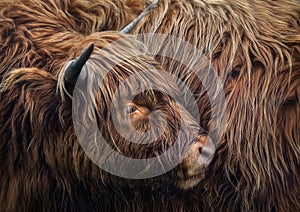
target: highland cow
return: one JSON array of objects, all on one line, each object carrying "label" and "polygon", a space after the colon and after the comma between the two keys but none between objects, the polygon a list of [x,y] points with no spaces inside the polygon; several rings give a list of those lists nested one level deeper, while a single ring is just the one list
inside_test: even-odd
[{"label": "highland cow", "polygon": [[[226,98],[226,118],[225,123],[222,127],[218,148],[209,169],[207,176],[195,189],[199,191],[199,201],[203,199],[204,210],[289,211],[300,211],[300,73],[300,5],[298,1],[288,0],[268,1],[250,0],[209,1],[203,0],[161,0],[153,10],[132,29],[132,33],[143,33],[168,34],[183,39],[198,48],[207,59],[221,82]],[[175,75],[184,75],[188,72],[185,66],[172,59],[162,56],[164,52],[175,51],[176,56],[183,58],[189,55],[191,62],[199,60],[199,55],[192,55],[180,50],[182,44],[174,45],[167,40],[159,42],[147,38],[144,42],[164,68]],[[197,95],[197,89],[201,89],[201,84],[195,75],[190,75],[185,78],[185,83],[190,84],[197,99],[203,127],[208,130],[213,130],[215,121],[209,107],[205,107],[207,100],[203,95]],[[199,74],[205,70],[200,67],[195,71]]]},{"label": "highland cow", "polygon": [[[192,199],[191,191],[181,190],[193,187],[204,177],[205,164],[201,160],[202,154],[208,159],[214,152],[212,140],[190,112],[175,80],[150,56],[145,54],[144,45],[133,37],[114,32],[103,32],[73,31],[68,25],[73,19],[61,20],[59,14],[63,15],[64,10],[59,10],[59,4],[47,4],[42,1],[38,3],[17,1],[1,1],[1,47],[0,120],[0,211],[87,211],[178,210],[199,207],[198,199]],[[162,174],[144,179],[138,176],[153,170],[153,163],[148,163],[141,167],[131,167],[131,161],[136,159],[141,160],[158,157],[168,150],[172,152],[163,160],[159,161],[159,168],[163,170],[171,165],[175,167]],[[125,156],[128,160],[115,162],[110,171],[124,172],[128,168],[138,171],[134,180],[112,174],[98,166],[114,160],[108,149]],[[103,140],[93,136],[94,130],[102,132]],[[96,130],[88,124],[96,119]],[[79,123],[75,119],[84,114]],[[173,165],[174,158],[181,162]],[[102,141],[109,145],[102,148]],[[83,127],[78,132],[75,127]],[[116,105],[112,100],[117,97]],[[86,104],[92,109],[87,111]]]},{"label": "highland cow", "polygon": [[[300,7],[298,1],[254,1],[232,0],[228,1],[182,0],[163,0],[131,32],[136,33],[160,33],[169,34],[183,39],[196,46],[201,53],[201,57],[205,56],[222,83],[221,87],[212,82],[212,87],[218,93],[222,88],[226,96],[226,123],[222,127],[217,152],[210,165],[205,179],[193,188],[186,191],[177,190],[170,186],[160,186],[173,178],[160,178],[160,183],[139,185],[139,189],[132,189],[131,183],[140,181],[121,182],[122,187],[108,185],[90,189],[85,185],[81,191],[82,183],[74,187],[68,183],[69,192],[64,197],[71,201],[64,200],[66,205],[77,200],[81,203],[71,205],[75,207],[83,206],[88,201],[84,196],[70,191],[76,189],[88,197],[92,196],[90,203],[99,208],[121,209],[142,210],[192,210],[196,211],[223,210],[240,210],[295,211],[299,210],[300,183],[299,174],[300,167],[299,92],[300,46],[299,25]],[[201,81],[189,72],[180,62],[161,56],[166,51],[180,50],[180,45],[173,49],[168,48],[167,41],[161,45],[148,39],[143,41],[154,53],[156,59],[166,70],[182,79],[190,88],[197,100],[202,127],[207,131],[211,131],[216,127],[211,103],[208,99]],[[89,35],[93,30],[98,31],[107,29],[118,30],[126,23],[130,22],[126,18],[110,22],[111,17],[105,20],[95,6],[95,12],[88,15],[89,24],[80,25],[80,21],[76,21],[75,30],[80,26],[80,34]],[[143,1],[138,6],[137,13],[130,9],[127,14],[137,14],[148,4]],[[47,71],[52,70],[58,74],[64,63],[59,62],[56,68],[41,68]],[[21,51],[2,64],[8,64],[14,58],[23,54],[22,48],[13,47]],[[195,69],[195,75],[207,71],[207,65]],[[189,56],[192,63],[196,64],[200,56]],[[100,25],[94,25],[94,20],[104,20]],[[178,57],[186,57],[183,51],[178,51]],[[59,42],[49,42],[44,49]],[[3,26],[1,36],[8,34]],[[61,198],[48,201],[60,203]],[[80,15],[86,18],[88,13],[84,12]],[[66,61],[76,56],[69,55],[69,59],[60,59]],[[9,50],[9,54],[17,51]],[[126,14],[126,8],[121,10]],[[58,33],[56,38],[62,37]],[[114,11],[119,11],[115,6]],[[56,39],[45,39],[48,41]]]}]

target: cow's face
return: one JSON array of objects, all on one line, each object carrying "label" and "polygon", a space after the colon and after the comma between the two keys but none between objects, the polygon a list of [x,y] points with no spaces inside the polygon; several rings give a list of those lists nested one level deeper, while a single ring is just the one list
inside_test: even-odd
[{"label": "cow's face", "polygon": [[[102,63],[97,60],[101,57],[94,54],[84,67],[85,79],[77,84],[81,85],[85,88],[96,79],[95,87],[91,89],[86,93],[78,88],[74,89],[74,98],[81,100],[87,99],[87,95],[94,91],[94,95],[91,102],[95,106],[91,113],[95,112],[94,115],[86,113],[82,102],[78,102],[80,110],[75,111],[75,114],[85,114],[84,121],[77,125],[87,125],[91,117],[96,119],[97,129],[102,136],[88,134],[96,128],[88,126],[78,131],[81,135],[77,135],[88,157],[102,169],[122,178],[142,179],[160,176],[169,176],[167,180],[183,189],[190,188],[204,178],[204,171],[208,160],[214,153],[214,145],[204,129],[199,126],[197,119],[188,111],[193,107],[185,102],[186,92],[176,84],[176,80],[162,69],[150,56],[131,57],[114,66],[110,71],[104,73],[96,66]],[[100,70],[101,77],[96,77]],[[91,73],[92,69],[96,73]]]},{"label": "cow's face", "polygon": [[[201,151],[204,150],[203,154],[208,154],[210,157],[213,152],[213,145],[206,132],[198,124],[196,119],[189,112],[188,105],[185,103],[178,87],[171,77],[161,69],[157,68],[160,72],[145,71],[141,73],[136,73],[134,77],[130,76],[118,87],[115,100],[111,106],[111,111],[108,122],[108,129],[110,132],[110,139],[112,146],[116,151],[120,151],[126,157],[137,159],[144,159],[155,158],[167,152],[167,157],[162,159],[161,166],[156,168],[166,168],[166,172],[172,166],[176,176],[176,183],[182,188],[187,188],[191,187],[204,178],[204,171],[205,165],[201,158]],[[137,91],[143,86],[143,92]],[[201,148],[207,145],[212,148]],[[148,79],[143,82],[142,79]]]}]

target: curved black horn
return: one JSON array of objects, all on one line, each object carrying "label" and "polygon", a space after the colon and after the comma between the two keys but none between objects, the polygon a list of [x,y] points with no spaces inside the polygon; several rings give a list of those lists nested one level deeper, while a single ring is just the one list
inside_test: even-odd
[{"label": "curved black horn", "polygon": [[133,28],[137,25],[139,21],[149,13],[153,8],[157,6],[158,2],[158,0],[154,0],[141,14],[125,27],[120,31],[120,33],[125,34],[129,33],[132,29]]},{"label": "curved black horn", "polygon": [[66,82],[69,84],[73,85],[76,83],[77,79],[78,78],[82,68],[88,59],[92,52],[94,48],[94,44],[92,43],[86,47],[76,59],[72,60],[70,64],[67,66],[64,77]]}]

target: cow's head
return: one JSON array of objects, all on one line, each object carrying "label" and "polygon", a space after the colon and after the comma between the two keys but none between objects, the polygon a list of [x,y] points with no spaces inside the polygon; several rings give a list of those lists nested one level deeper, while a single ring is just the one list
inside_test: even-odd
[{"label": "cow's head", "polygon": [[[108,34],[86,47],[77,58],[69,62],[60,75],[59,86],[62,96],[67,92],[72,98],[72,116],[76,136],[82,148],[77,151],[85,150],[85,154],[76,154],[83,158],[76,158],[84,163],[77,167],[77,174],[83,173],[90,164],[96,171],[92,172],[101,175],[102,181],[107,182],[114,175],[124,178],[142,179],[156,177],[161,175],[166,176],[167,181],[184,189],[192,187],[204,178],[204,171],[215,149],[214,145],[208,134],[198,123],[197,117],[192,116],[189,111],[198,106],[186,102],[188,91],[181,87],[177,79],[164,71],[153,58],[145,54],[144,46],[133,38],[109,32],[111,41],[107,42]],[[98,166],[106,172],[97,170]],[[92,165],[87,158],[94,162]]]}]

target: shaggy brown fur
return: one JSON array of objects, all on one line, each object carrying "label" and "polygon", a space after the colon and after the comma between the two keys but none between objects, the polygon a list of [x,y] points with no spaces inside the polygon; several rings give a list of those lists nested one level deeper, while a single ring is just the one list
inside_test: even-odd
[{"label": "shaggy brown fur", "polygon": [[[138,72],[154,68],[163,69],[149,56],[145,55],[143,45],[127,36],[112,32],[90,33],[75,32],[72,28],[79,27],[71,19],[65,20],[63,11],[59,10],[60,4],[49,4],[37,1],[1,1],[1,45],[0,124],[0,211],[132,211],[177,210],[201,205],[188,202],[190,191],[185,192],[178,189],[178,184],[190,181],[188,172],[193,171],[197,178],[202,177],[203,167],[198,166],[198,158],[192,156],[199,154],[199,145],[206,136],[206,131],[199,127],[194,118],[184,107],[184,102],[175,103],[167,94],[179,95],[178,87],[172,81],[168,82],[165,73],[158,75],[149,73],[146,77]],[[99,127],[104,137],[112,147],[129,157],[141,159],[155,156],[172,146],[178,135],[179,127],[184,133],[178,138],[182,146],[196,143],[195,151],[189,151],[181,164],[173,170],[162,176],[145,180],[130,180],[111,175],[103,171],[91,161],[81,148],[74,131],[72,120],[72,100],[69,96],[73,89],[65,84],[64,77],[67,62],[76,57],[91,41],[95,46],[94,53],[83,68],[88,86],[100,75],[105,77],[96,98],[95,108]],[[128,101],[135,86],[146,86],[148,91],[135,97],[131,104],[152,111],[160,110],[166,119],[157,119],[153,128],[149,119],[143,116],[143,121],[132,119],[133,125],[139,132],[150,131],[150,136],[157,137],[157,131],[164,129],[164,133],[149,145],[132,144],[114,129],[110,112],[113,107],[111,101],[114,91],[123,80],[129,77],[132,73],[136,74],[136,78],[125,84],[121,93],[124,95],[120,103]],[[124,105],[122,106],[118,122],[123,126],[128,126],[128,119],[122,113]],[[102,49],[119,38],[128,38],[112,49]],[[117,58],[121,59],[121,63],[114,66],[110,73],[105,76],[108,65]],[[103,148],[98,159],[104,162],[110,159]],[[82,103],[88,99],[86,95],[81,94]],[[151,85],[158,87],[160,92],[151,89]],[[182,108],[180,115],[177,108]],[[86,134],[80,134],[84,139]],[[131,131],[125,131],[130,135]]]},{"label": "shaggy brown fur", "polygon": [[[204,201],[205,210],[223,210],[296,211],[300,211],[300,5],[299,1],[287,0],[272,1],[246,0],[211,1],[203,0],[161,0],[158,7],[152,10],[138,25],[132,32],[137,33],[159,33],[170,34],[186,40],[197,47],[210,62],[222,83],[226,96],[227,108],[226,123],[222,128],[222,133],[218,149],[207,178],[198,187],[200,194],[205,196]],[[184,75],[186,69],[175,61],[159,56],[162,51],[171,51],[167,45],[157,46],[157,42],[149,40],[146,44],[151,48],[156,47],[157,60],[170,72]],[[203,103],[207,100],[198,98],[200,115],[203,113]],[[193,84],[194,78],[190,77],[186,82]],[[179,57],[185,57],[184,52],[179,51]],[[191,56],[191,60],[199,60]]]},{"label": "shaggy brown fur", "polygon": [[[65,48],[63,40],[68,39],[74,34],[88,35],[94,32],[113,29],[117,31],[131,21],[135,16],[139,14],[146,4],[146,0],[136,4],[136,1],[129,0],[125,1],[114,1],[106,0],[102,1],[94,0],[41,0],[37,1],[33,0],[16,0],[12,1],[0,1],[0,21],[1,26],[0,33],[0,38],[1,42],[0,49],[0,80],[4,73],[14,68],[25,67],[33,67],[42,68],[50,72],[54,72],[61,69],[61,63],[56,59],[66,60]],[[74,55],[73,51],[69,51],[71,59]]]},{"label": "shaggy brown fur", "polygon": [[[44,190],[39,191],[35,201],[42,195],[49,197],[44,201],[59,202],[65,197],[64,205],[68,208],[93,205],[100,208],[106,205],[106,209],[137,210],[191,210],[195,211],[226,210],[298,211],[300,207],[300,125],[300,75],[300,4],[295,0],[262,1],[256,0],[247,1],[239,0],[218,1],[198,0],[162,0],[158,6],[134,29],[134,33],[154,32],[171,34],[182,38],[197,46],[206,58],[210,61],[220,80],[226,93],[227,108],[226,123],[223,127],[218,149],[207,176],[194,190],[183,192],[164,187],[146,186],[140,190],[128,189],[109,186],[99,189],[81,184],[76,179],[74,184],[60,180],[58,186],[55,178],[51,181],[51,174],[47,175],[48,168],[39,168],[47,177],[38,176],[34,186],[41,190],[45,185],[43,181],[48,182],[49,188],[53,188],[52,193],[68,188],[67,192],[60,192],[53,196],[47,194],[43,195]],[[31,64],[37,57],[28,57],[26,52],[33,52],[34,48],[28,48],[27,29],[24,37],[8,36],[14,29],[9,19],[1,17],[1,27],[1,40],[17,38],[12,41],[17,45],[10,49],[7,41],[1,51],[0,57],[4,56],[3,52],[9,53],[10,59],[1,58],[1,75],[15,66],[9,62],[18,57],[18,64]],[[129,22],[125,17],[113,23],[99,15],[102,8],[93,7],[95,11],[83,26],[77,22],[73,25],[80,28],[79,33],[84,34],[103,29],[118,29]],[[214,127],[210,111],[210,104],[206,96],[202,95],[203,89],[199,81],[193,77],[186,80],[198,98],[201,120],[205,129],[212,130]],[[158,46],[151,43],[146,45],[157,48],[157,60],[168,70],[184,79],[185,67],[171,60],[159,56],[159,51],[167,51],[166,46]],[[57,73],[61,66],[47,62],[37,67],[46,67],[45,70]],[[62,36],[58,33],[45,40],[57,41]],[[62,53],[64,60],[75,57]],[[136,5],[144,8],[146,4],[135,1]],[[95,18],[100,18],[102,24],[95,24]],[[50,22],[46,26],[52,26],[55,32],[59,31]],[[9,171],[8,166],[6,162],[2,171]],[[50,42],[54,46],[61,46],[60,42]],[[37,59],[36,65],[41,63],[42,59]],[[6,157],[5,148],[1,160]],[[17,10],[9,13],[13,16]],[[13,202],[21,202],[16,198]],[[45,71],[33,70],[38,73]],[[53,55],[59,55],[54,50]],[[200,67],[199,72],[204,71]]]}]

